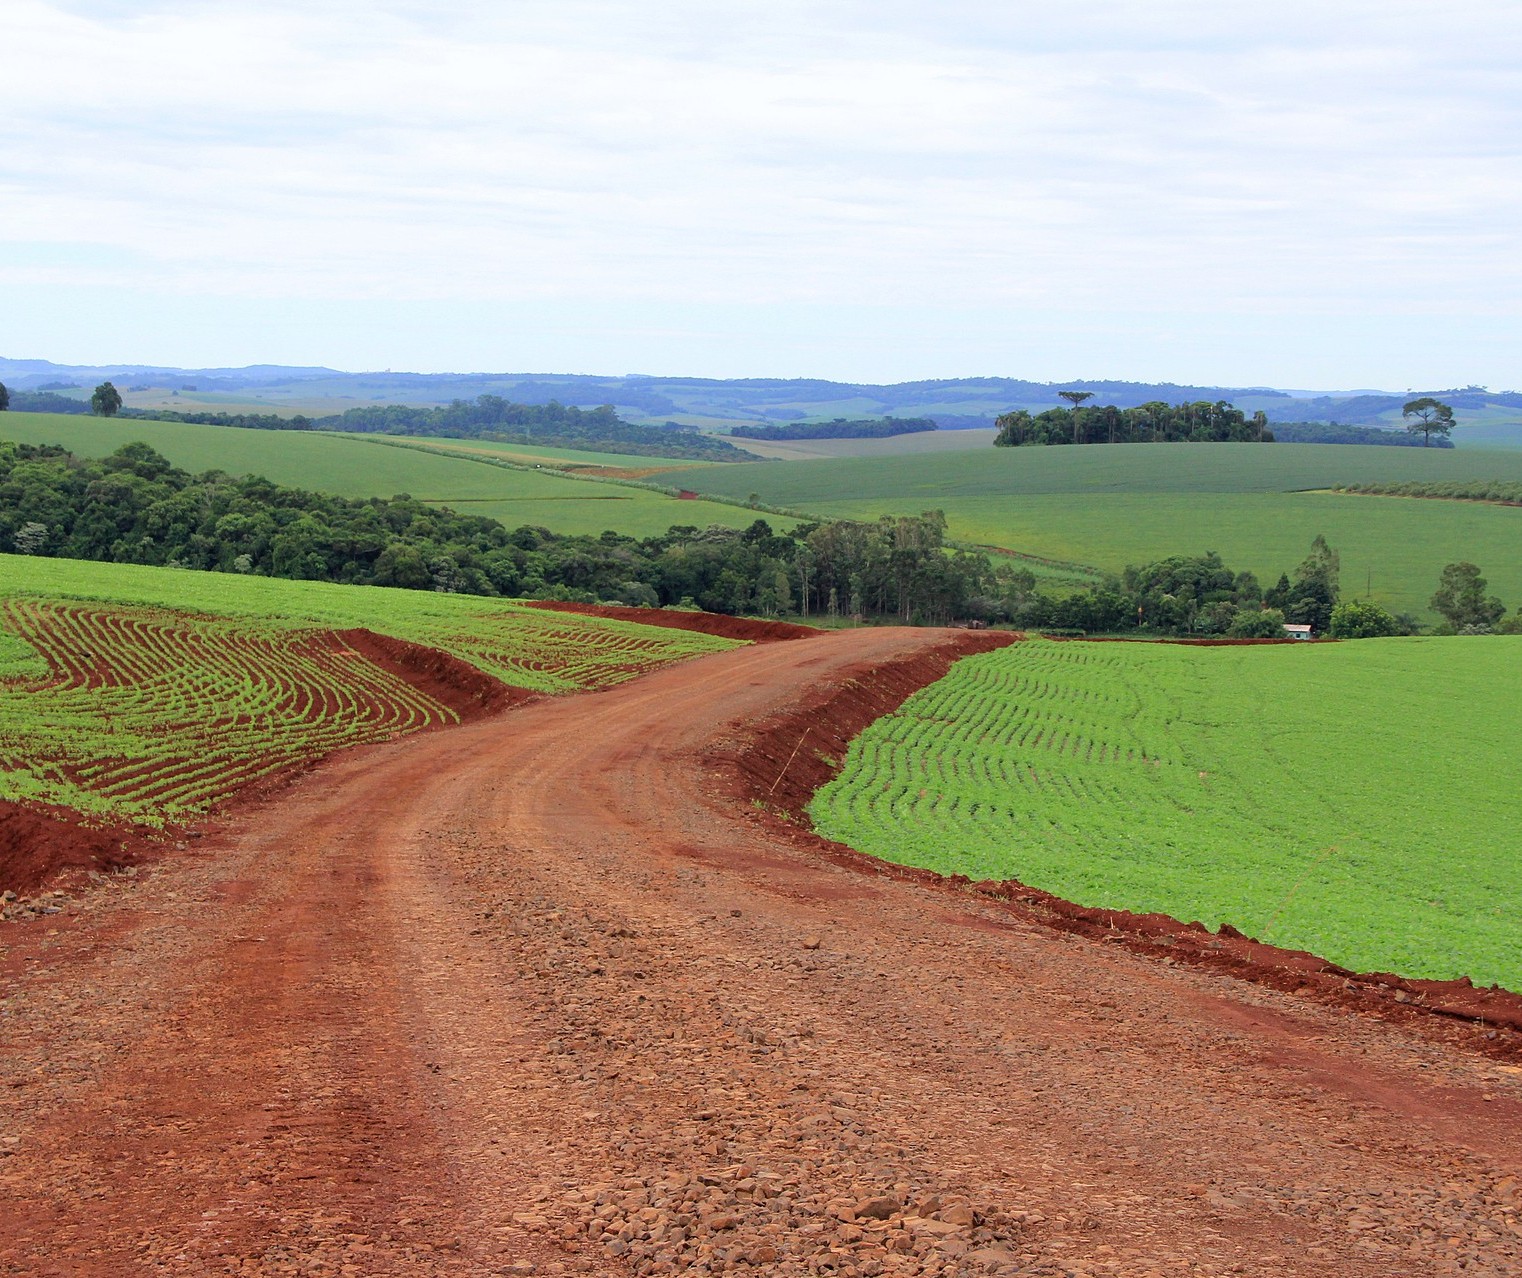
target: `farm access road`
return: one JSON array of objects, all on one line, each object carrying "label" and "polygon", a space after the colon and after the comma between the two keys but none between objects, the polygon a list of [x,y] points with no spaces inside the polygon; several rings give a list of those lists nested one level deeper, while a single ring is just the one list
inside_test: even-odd
[{"label": "farm access road", "polygon": [[1522,1076],[1442,1038],[1038,926],[998,902],[842,865],[734,799],[721,764],[744,728],[822,684],[948,641],[946,631],[867,630],[737,650],[669,668],[606,693],[536,702],[462,728],[350,752],[141,877],[95,888],[58,914],[0,931],[0,1274],[57,1275],[727,1273],[1377,1276],[1522,1273]]}]

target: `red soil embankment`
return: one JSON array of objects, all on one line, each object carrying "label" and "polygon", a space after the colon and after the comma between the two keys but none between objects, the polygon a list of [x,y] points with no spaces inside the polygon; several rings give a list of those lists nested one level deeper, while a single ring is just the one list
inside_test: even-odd
[{"label": "red soil embankment", "polygon": [[706,612],[600,605],[555,601],[524,601],[531,607],[545,610],[578,614],[683,630],[758,643],[778,642],[813,637],[825,632],[815,628],[791,623],[756,620]]},{"label": "red soil embankment", "polygon": [[441,650],[360,628],[339,631],[337,636],[370,661],[395,673],[420,691],[452,709],[466,720],[497,712],[537,696],[533,692],[506,684],[458,658]]},{"label": "red soil embankment", "polygon": [[[817,789],[838,774],[850,741],[879,718],[896,710],[910,695],[942,677],[957,658],[1003,646],[1017,636],[981,631],[909,659],[846,671],[846,678],[821,686],[787,712],[746,729],[745,745],[720,760],[739,798],[759,809],[756,817],[795,839],[810,839],[829,858],[876,874],[931,884],[1004,902],[1015,912],[1062,931],[1117,943],[1155,956],[1227,971],[1238,978],[1398,1021],[1435,1015],[1522,1032],[1522,995],[1497,988],[1476,988],[1467,977],[1449,981],[1410,979],[1387,973],[1355,973],[1313,954],[1262,943],[1225,924],[1214,934],[1198,922],[1187,923],[1163,914],[1085,907],[1015,880],[973,882],[965,877],[885,862],[813,833],[806,808]],[[1497,1055],[1517,1056],[1516,1041],[1497,1036],[1491,1045]]]},{"label": "red soil embankment", "polygon": [[86,826],[77,814],[56,807],[30,806],[0,800],[0,888],[26,897],[62,870],[106,871],[136,862],[149,842],[142,834],[126,826],[98,828]]}]

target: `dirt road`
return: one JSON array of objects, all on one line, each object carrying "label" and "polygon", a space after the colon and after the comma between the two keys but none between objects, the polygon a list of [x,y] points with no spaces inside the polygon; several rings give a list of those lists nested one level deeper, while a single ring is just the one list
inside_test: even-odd
[{"label": "dirt road", "polygon": [[710,656],[602,694],[534,703],[467,727],[350,753],[141,878],[113,880],[54,915],[0,931],[0,1273],[38,1275],[654,1273],[1402,1275],[1522,1273],[1522,1072],[1427,1035],[1033,925],[995,903],[835,865],[737,808],[714,763],[726,740],[820,680],[935,643],[932,631],[861,631]]}]

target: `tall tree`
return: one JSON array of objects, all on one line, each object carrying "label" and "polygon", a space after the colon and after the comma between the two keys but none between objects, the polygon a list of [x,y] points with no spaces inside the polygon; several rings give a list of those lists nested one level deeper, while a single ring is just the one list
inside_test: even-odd
[{"label": "tall tree", "polygon": [[1430,446],[1430,436],[1435,433],[1446,438],[1455,424],[1453,409],[1435,398],[1428,396],[1409,401],[1404,405],[1402,414],[1407,423],[1407,431],[1412,434],[1421,433],[1424,438],[1424,447]]},{"label": "tall tree", "polygon": [[114,416],[122,406],[122,398],[119,392],[109,380],[96,387],[91,397],[91,412],[96,415],[107,417]]},{"label": "tall tree", "polygon": [[1487,582],[1476,565],[1467,561],[1447,564],[1441,572],[1438,589],[1430,601],[1430,606],[1444,617],[1455,631],[1471,630],[1488,630],[1499,621],[1505,609],[1499,599],[1485,594]]},{"label": "tall tree", "polygon": [[1079,408],[1087,400],[1093,397],[1093,392],[1064,390],[1057,393],[1059,397],[1067,401],[1071,405],[1073,420],[1073,441],[1076,445],[1081,442],[1080,433],[1080,419]]},{"label": "tall tree", "polygon": [[1295,578],[1282,605],[1287,619],[1293,623],[1310,625],[1317,634],[1329,630],[1333,610],[1339,599],[1340,558],[1320,534],[1314,539],[1309,555],[1295,570]]},{"label": "tall tree", "polygon": [[4,384],[0,382],[0,411],[5,411],[9,409],[10,401],[10,395],[8,390]]}]

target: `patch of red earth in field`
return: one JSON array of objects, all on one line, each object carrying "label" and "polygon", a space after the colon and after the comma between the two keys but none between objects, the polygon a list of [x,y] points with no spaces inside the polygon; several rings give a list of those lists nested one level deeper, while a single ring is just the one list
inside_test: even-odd
[{"label": "patch of red earth in field", "polygon": [[701,633],[758,643],[776,642],[808,638],[825,633],[815,628],[791,623],[757,620],[704,612],[614,606],[555,601],[524,601],[531,607],[544,610],[578,614]]},{"label": "patch of red earth in field", "polygon": [[1446,981],[1410,979],[1387,973],[1356,973],[1313,954],[1262,943],[1225,924],[1214,934],[1197,921],[1187,923],[1164,914],[1086,907],[1014,880],[972,882],[967,878],[883,861],[814,833],[806,808],[817,790],[838,774],[850,741],[878,719],[898,709],[913,693],[941,678],[955,659],[1006,645],[1017,637],[996,632],[974,632],[935,649],[898,661],[846,671],[846,677],[815,688],[788,711],[748,729],[746,741],[736,750],[715,757],[735,796],[750,806],[753,817],[797,842],[807,842],[836,862],[875,874],[1003,902],[1012,913],[1055,929],[1180,962],[1226,971],[1240,979],[1400,1022],[1446,1018],[1466,1025],[1487,1027],[1478,1038],[1465,1032],[1462,1041],[1500,1059],[1522,1060],[1522,995],[1495,987],[1477,989],[1468,978]]},{"label": "patch of red earth in field", "polygon": [[31,806],[0,800],[0,890],[11,890],[25,897],[64,870],[107,871],[137,862],[147,841],[141,833],[127,826],[93,827],[84,824],[80,815],[55,807]]}]

